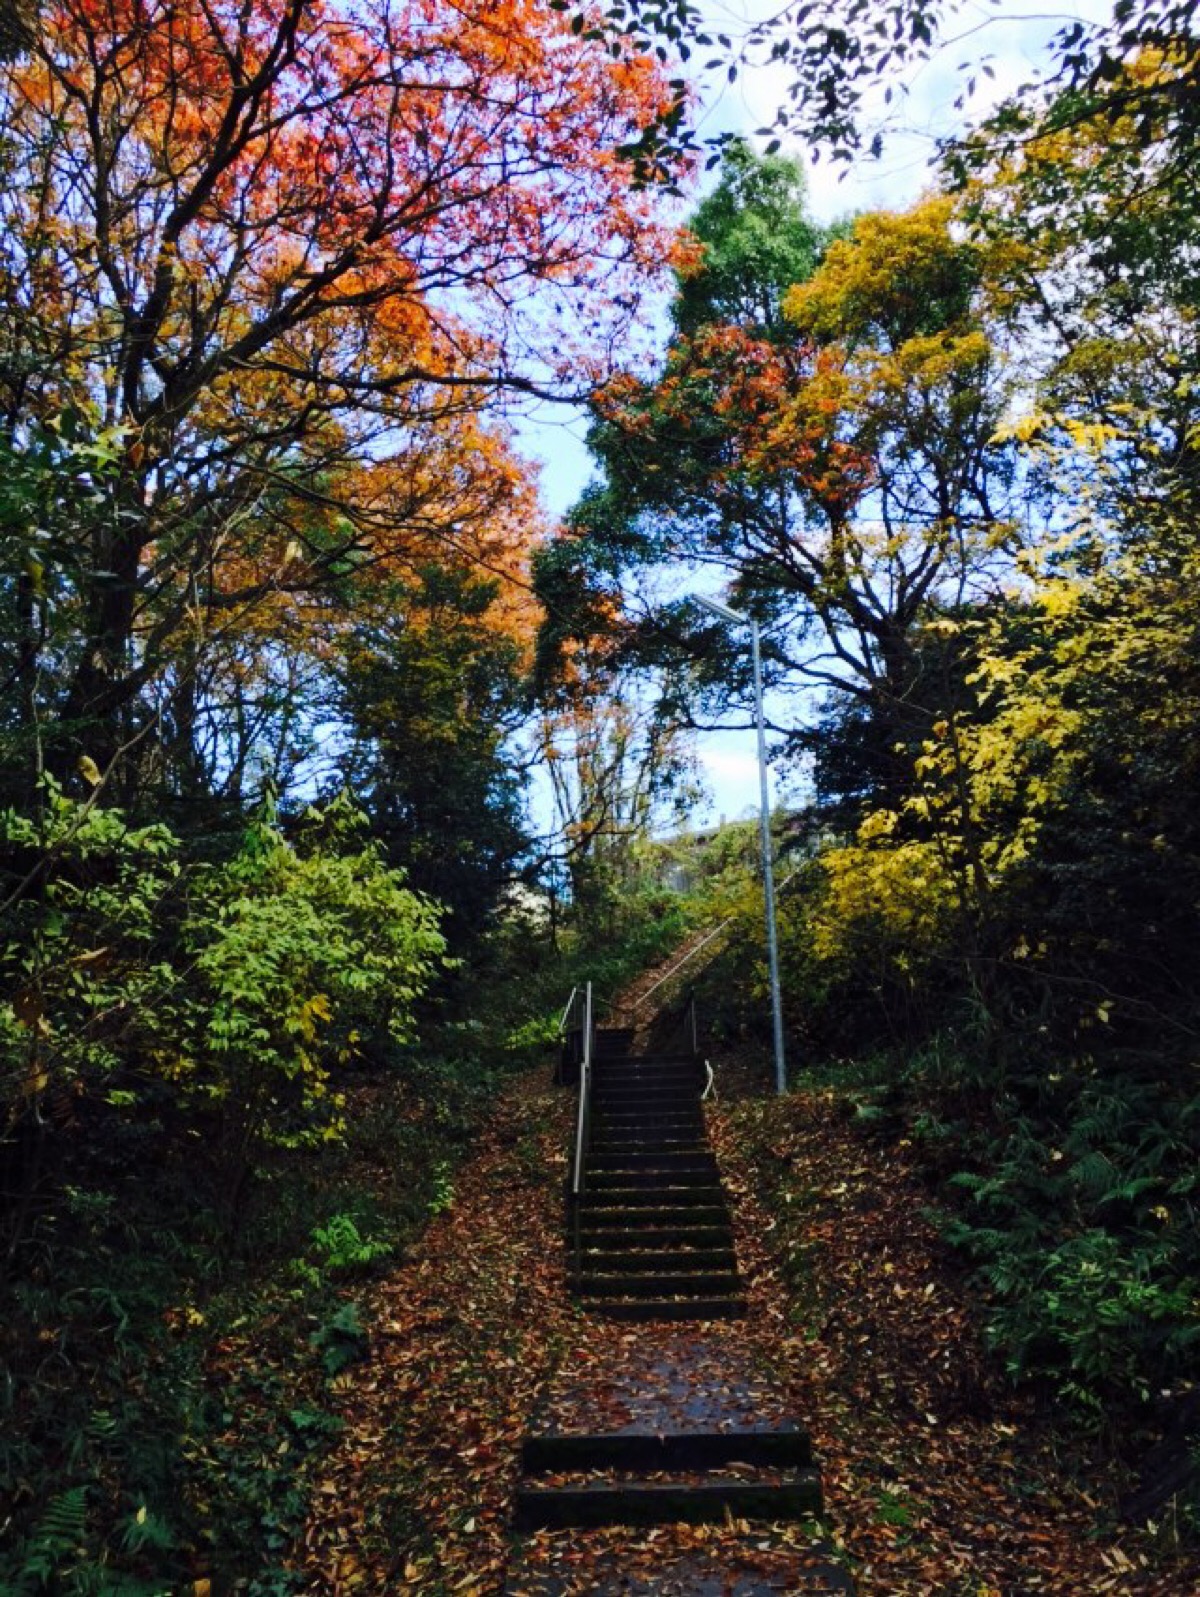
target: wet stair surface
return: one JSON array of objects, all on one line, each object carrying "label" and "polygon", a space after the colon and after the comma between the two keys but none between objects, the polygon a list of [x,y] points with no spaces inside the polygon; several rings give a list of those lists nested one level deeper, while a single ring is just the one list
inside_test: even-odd
[{"label": "wet stair surface", "polygon": [[707,1135],[701,1101],[707,1074],[700,1060],[684,1055],[631,1055],[631,1032],[597,1033],[591,1136],[581,1199],[569,1214],[574,1290],[587,1317],[580,1345],[567,1360],[523,1446],[514,1517],[520,1540],[505,1589],[513,1597],[565,1597],[569,1593],[651,1593],[751,1597],[757,1593],[851,1593],[854,1587],[823,1544],[813,1518],[821,1512],[821,1485],[808,1434],[788,1413],[779,1391],[759,1374],[740,1324],[747,1309],[738,1274],[730,1211]]},{"label": "wet stair surface", "polygon": [[615,1029],[597,1034],[590,1146],[585,1160],[583,1190],[573,1217],[576,1272],[572,1286],[585,1305],[613,1319],[642,1321],[739,1318],[746,1311],[739,1287],[730,1216],[717,1165],[709,1146],[701,1101],[707,1077],[703,1064],[691,1055],[642,1056],[629,1053],[632,1033]]}]

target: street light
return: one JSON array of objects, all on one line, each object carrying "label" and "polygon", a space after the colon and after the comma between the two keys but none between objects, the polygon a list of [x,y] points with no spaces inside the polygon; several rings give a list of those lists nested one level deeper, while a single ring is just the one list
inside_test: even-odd
[{"label": "street light", "polygon": [[725,621],[750,628],[752,647],[756,722],[760,783],[760,829],[773,1027],[776,1089],[779,1094],[786,1092],[786,1077],[782,1010],[778,955],[770,822],[769,790],[763,700],[759,625],[754,618],[740,613],[721,601],[693,594],[694,601]]}]

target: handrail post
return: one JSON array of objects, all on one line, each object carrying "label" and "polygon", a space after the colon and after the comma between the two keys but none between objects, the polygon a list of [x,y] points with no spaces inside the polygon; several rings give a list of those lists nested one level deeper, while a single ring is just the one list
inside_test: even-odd
[{"label": "handrail post", "polygon": [[779,968],[770,823],[770,804],[762,673],[760,627],[757,619],[709,596],[696,594],[691,597],[698,604],[726,621],[749,628],[751,636],[756,729],[760,784],[760,819],[763,881],[772,1013],[776,1090],[782,1096],[787,1090],[781,990]]},{"label": "handrail post", "polygon": [[577,1001],[578,987],[574,986],[560,1016],[558,1026],[558,1043],[559,1053],[555,1076],[555,1085],[564,1085],[569,1079],[572,1062],[571,1038],[573,1029],[572,1022]]},{"label": "handrail post", "polygon": [[577,1200],[582,1190],[583,1168],[590,1104],[593,1013],[592,986],[590,980],[586,985],[584,1007],[583,1044],[580,1079],[580,1091],[572,1188],[573,1197]]},{"label": "handrail post", "polygon": [[584,1180],[584,1161],[590,1134],[590,1103],[593,1047],[593,989],[590,981],[586,984],[583,1012],[582,1058],[580,1068],[580,1085],[574,1160],[571,1184],[571,1201],[574,1251],[574,1273],[577,1281],[582,1267],[581,1218],[581,1202]]}]

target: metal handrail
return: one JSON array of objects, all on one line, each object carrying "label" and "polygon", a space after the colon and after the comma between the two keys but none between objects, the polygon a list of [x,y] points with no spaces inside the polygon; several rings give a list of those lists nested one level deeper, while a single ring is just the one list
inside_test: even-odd
[{"label": "metal handrail", "polygon": [[567,1023],[575,1004],[579,989],[577,984],[572,989],[559,1021],[558,1033],[561,1040],[565,1037],[569,1029]]},{"label": "metal handrail", "polygon": [[591,1134],[591,1103],[594,1042],[593,986],[589,981],[585,988],[582,1033],[582,1055],[580,1065],[579,1098],[574,1156],[570,1190],[570,1208],[572,1228],[574,1278],[578,1281],[582,1271],[582,1201],[585,1179],[585,1161]]},{"label": "metal handrail", "polygon": [[669,970],[631,1005],[631,1010],[636,1011],[662,986],[675,975],[735,920],[738,916],[730,916],[724,920],[696,945],[691,949]]},{"label": "metal handrail", "polygon": [[[569,1025],[574,1007],[583,998],[586,987],[592,984],[577,984],[573,988],[560,1016],[558,1027],[558,1034],[561,1040],[572,1030],[581,1028]],[[616,1005],[616,1000],[595,992],[593,987],[593,1010],[598,1006],[602,1006],[611,1011]]]},{"label": "metal handrail", "polygon": [[575,1153],[572,1180],[572,1195],[577,1201],[582,1192],[584,1159],[590,1132],[590,1108],[593,1041],[593,1003],[592,984],[588,981],[585,991],[583,1033],[583,1047],[580,1074],[580,1090],[577,1120]]},{"label": "metal handrail", "polygon": [[584,995],[582,986],[577,985],[573,987],[559,1020],[558,1035],[560,1050],[560,1063],[556,1080],[560,1082],[572,1080],[582,1049],[583,1020],[579,1013]]},{"label": "metal handrail", "polygon": [[[723,920],[648,989],[636,999],[630,1007],[632,1013],[637,1011],[655,992],[675,975],[739,917],[735,914],[727,917]],[[799,873],[798,868],[789,873],[778,885],[777,893],[782,894]]]}]

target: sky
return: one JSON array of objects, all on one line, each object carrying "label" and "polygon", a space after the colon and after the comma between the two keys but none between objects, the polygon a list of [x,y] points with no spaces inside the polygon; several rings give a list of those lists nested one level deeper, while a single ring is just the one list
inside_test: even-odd
[{"label": "sky", "polygon": [[[784,139],[782,150],[800,159],[807,173],[811,213],[825,224],[862,209],[905,209],[934,181],[930,166],[938,138],[963,126],[964,114],[953,105],[970,74],[959,71],[960,62],[987,60],[993,76],[975,73],[976,91],[965,112],[974,121],[1036,75],[1053,37],[1073,20],[1103,21],[1111,11],[1107,0],[1061,0],[1049,11],[999,1],[967,0],[953,11],[946,29],[946,42],[935,58],[909,73],[886,114],[881,93],[869,112],[878,118],[884,136],[881,157],[835,168],[793,140]],[[576,499],[593,472],[584,439],[587,424],[581,413],[552,412],[549,407],[524,421],[519,430],[523,451],[540,464],[543,499],[553,515],[562,515]],[[758,813],[759,789],[754,733],[750,730],[699,734],[696,752],[711,802],[695,811],[696,822]],[[771,124],[786,96],[787,68],[777,64],[748,70],[734,85],[726,85],[701,112],[698,129],[702,137],[730,131],[762,144],[755,131]],[[702,0],[709,25],[736,38],[751,23],[778,10],[782,0]],[[771,801],[802,799],[803,777],[789,785],[775,773]]]}]

